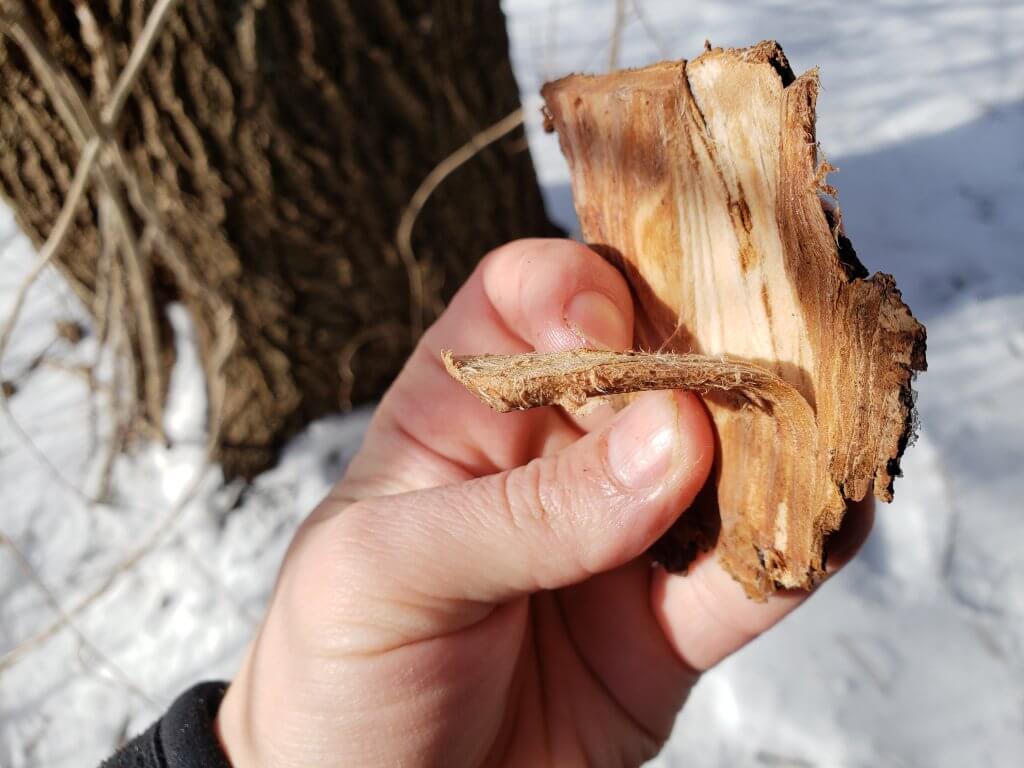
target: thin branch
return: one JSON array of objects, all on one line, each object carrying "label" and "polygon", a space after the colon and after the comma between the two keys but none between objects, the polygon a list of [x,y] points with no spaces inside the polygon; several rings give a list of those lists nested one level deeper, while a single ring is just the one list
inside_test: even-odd
[{"label": "thin branch", "polygon": [[614,19],[611,38],[611,46],[609,56],[609,72],[618,69],[620,52],[626,13],[626,0],[615,0]]},{"label": "thin branch", "polygon": [[659,55],[663,59],[667,59],[671,58],[671,52],[665,44],[648,18],[644,7],[641,0],[631,0],[635,17],[641,24],[647,36],[654,44],[658,51]]},{"label": "thin branch", "polygon": [[40,250],[38,260],[19,287],[11,310],[0,334],[0,364],[1,364],[12,333],[21,312],[29,290],[58,253],[69,231],[79,205],[85,194],[90,174],[99,152],[100,144],[99,139],[93,139],[85,146],[65,201],[48,238]]},{"label": "thin branch", "polygon": [[101,29],[88,3],[75,3],[75,13],[79,23],[79,27],[83,43],[91,55],[92,59],[93,92],[98,100],[102,102],[109,98],[112,87],[112,70],[114,59],[110,49],[110,40]]},{"label": "thin branch", "polygon": [[[159,0],[150,14],[110,97],[97,120],[75,82],[71,80],[62,66],[50,55],[19,0],[0,0],[0,30],[12,37],[25,52],[42,85],[73,139],[83,148],[75,180],[82,188],[73,187],[47,244],[54,243],[54,247],[44,250],[35,271],[41,272],[54,255],[68,228],[91,171],[95,170],[103,199],[120,228],[131,295],[144,319],[140,340],[147,369],[147,383],[162,393],[162,383],[152,375],[155,356],[155,325],[146,330],[146,314],[152,311],[152,302],[130,217],[114,180],[103,165],[95,163],[102,150],[107,148],[123,182],[139,206],[150,234],[167,249],[169,265],[183,283],[201,292],[206,291],[163,228],[157,209],[146,200],[111,134],[137,78],[177,0]],[[214,302],[214,311],[223,333],[217,338],[211,358],[210,383],[210,429],[204,458],[187,489],[139,547],[110,571],[100,584],[68,611],[55,602],[56,621],[0,658],[0,671],[10,667],[33,649],[41,646],[73,620],[109,590],[119,577],[153,551],[173,528],[183,510],[197,494],[208,471],[224,420],[225,388],[222,371],[237,340],[237,326],[230,308],[220,300]],[[84,494],[64,478],[13,417],[5,397],[1,401],[16,432],[23,438],[32,453],[78,497],[88,503]],[[111,277],[112,312],[123,312],[124,298],[117,299],[121,278]],[[21,294],[4,335],[9,336],[25,298]],[[121,323],[113,323],[118,346],[126,340]],[[117,258],[111,258],[111,268],[117,271]]]},{"label": "thin branch", "polygon": [[[145,58],[152,49],[162,27],[178,0],[160,0],[151,12],[123,72],[119,76],[110,100],[102,110],[101,119],[97,120],[80,90],[46,48],[18,1],[8,0],[4,7],[3,28],[26,52],[37,75],[72,135],[82,144],[85,136],[90,136],[90,143],[101,137],[108,141],[127,97],[138,76]],[[146,271],[139,254],[131,220],[116,184],[101,164],[98,171],[101,190],[111,201],[123,235],[123,250],[131,292],[139,319],[139,344],[146,373],[143,380],[149,418],[159,434],[162,430],[162,412],[163,375],[159,357],[156,329],[156,313],[150,285],[145,279]],[[128,175],[122,163],[120,169],[123,175]],[[14,12],[8,10],[8,5],[13,5]]]},{"label": "thin branch", "polygon": [[[90,497],[96,500],[106,500],[109,496],[109,488],[117,455],[122,446],[126,419],[122,405],[122,372],[124,367],[119,357],[127,331],[124,327],[123,313],[124,293],[121,281],[121,265],[116,256],[117,244],[112,229],[111,201],[106,197],[100,197],[98,212],[98,227],[100,235],[100,251],[96,275],[96,305],[94,313],[98,320],[96,357],[92,366],[93,370],[100,370],[105,353],[109,352],[111,359],[111,382],[106,403],[109,414],[110,436],[102,451],[96,450],[89,454],[100,458],[92,465],[98,468],[97,481]],[[98,434],[100,427],[97,415],[96,428]]]},{"label": "thin branch", "polygon": [[422,333],[424,297],[422,272],[412,247],[412,234],[417,217],[432,194],[448,176],[491,144],[509,134],[523,123],[523,113],[520,107],[492,125],[481,131],[439,163],[427,176],[416,190],[401,215],[397,229],[395,239],[399,254],[406,268],[409,281],[411,338],[414,343]]},{"label": "thin branch", "polygon": [[143,29],[131,52],[129,59],[117,80],[110,99],[101,111],[101,122],[109,128],[117,123],[128,96],[140,73],[143,65],[148,58],[170,14],[181,0],[159,0],[148,16]]},{"label": "thin branch", "polygon": [[0,390],[0,408],[4,413],[10,427],[12,431],[23,446],[56,482],[82,502],[91,503],[88,495],[79,488],[63,474],[38,446],[14,415],[7,394]]},{"label": "thin branch", "polygon": [[[85,147],[69,191],[53,229],[40,251],[40,257],[20,286],[0,336],[0,370],[13,330],[22,311],[29,290],[59,251],[67,235],[79,204],[84,196],[91,170],[99,154],[100,142],[94,138]],[[14,416],[7,394],[0,389],[0,407],[8,421],[13,433],[34,458],[65,488],[81,500],[88,501],[86,494],[64,475],[35,443]]]},{"label": "thin branch", "polygon": [[[212,457],[220,436],[223,423],[224,388],[211,385],[210,418],[211,426],[202,463],[197,468],[189,485],[161,522],[153,529],[140,546],[112,568],[98,585],[69,609],[61,613],[50,625],[18,645],[0,658],[0,673],[17,663],[32,651],[39,648],[108,592],[123,574],[131,570],[156,549],[174,529],[183,511],[198,493],[212,464]],[[220,314],[218,325],[228,330],[217,339],[211,355],[213,382],[223,382],[223,369],[237,340],[236,332],[237,326],[230,315]]]},{"label": "thin branch", "polygon": [[[156,312],[146,265],[139,250],[131,222],[118,198],[116,206],[123,237],[122,243],[128,283],[139,319],[139,342],[145,371],[144,384],[148,417],[162,437],[162,420],[163,374],[156,328]],[[178,4],[180,0],[159,0],[147,17],[146,22],[114,87],[110,98],[101,110],[100,119],[104,130],[110,132],[118,121],[128,97],[167,20]]]},{"label": "thin branch", "polygon": [[162,520],[143,541],[141,545],[111,569],[99,584],[70,608],[59,612],[57,618],[44,629],[19,644],[0,658],[0,673],[13,666],[32,651],[40,647],[66,627],[70,625],[87,609],[107,593],[123,574],[131,570],[158,547],[169,533],[173,531],[183,511],[199,491],[210,467],[209,455],[197,469],[187,489]]},{"label": "thin branch", "polygon": [[[102,233],[104,242],[115,239],[120,243],[120,251],[138,322],[138,344],[144,371],[142,379],[148,419],[158,436],[162,436],[163,371],[160,358],[157,331],[157,315],[150,284],[148,262],[138,245],[133,226],[121,210],[122,204],[116,201],[121,229],[115,238],[111,238],[112,229]],[[141,67],[156,41],[166,19],[178,0],[161,0],[149,15],[145,25],[131,52],[129,60],[112,89],[109,80],[113,63],[102,34],[88,6],[81,4],[76,9],[83,32],[83,37],[93,56],[99,100],[105,102],[100,118],[101,128],[112,142],[113,131],[128,96],[141,71]]]},{"label": "thin branch", "polygon": [[163,385],[163,373],[159,350],[159,341],[157,333],[157,318],[147,263],[140,252],[131,221],[115,202],[120,226],[122,260],[126,268],[125,273],[138,324],[138,342],[142,357],[144,394],[146,399],[146,409],[148,418],[162,438]]},{"label": "thin branch", "polygon": [[[32,68],[76,144],[83,147],[90,136],[97,135],[97,131],[87,132],[85,127],[90,123],[90,115],[76,83],[71,80],[63,66],[55,60],[27,14],[21,0],[4,0],[0,6],[0,30],[16,42],[29,60]],[[77,94],[78,99],[69,98],[67,94]]]},{"label": "thin branch", "polygon": [[106,654],[90,640],[66,613],[56,595],[14,541],[2,531],[0,531],[0,545],[6,545],[13,554],[16,561],[29,580],[34,583],[54,612],[63,618],[64,622],[82,645],[86,648],[111,670],[124,686],[155,708],[156,702],[127,676],[125,672]]}]

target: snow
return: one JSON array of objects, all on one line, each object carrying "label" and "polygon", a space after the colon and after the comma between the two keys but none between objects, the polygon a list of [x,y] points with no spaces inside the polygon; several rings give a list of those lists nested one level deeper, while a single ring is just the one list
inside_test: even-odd
[{"label": "snow", "polygon": [[[880,508],[875,530],[862,555],[787,622],[703,677],[656,766],[1013,766],[1024,756],[1024,484],[1024,252],[1024,3],[1004,0],[930,2],[779,0],[751,3],[627,0],[619,65],[695,55],[705,40],[732,46],[772,36],[782,42],[796,70],[821,65],[819,138],[835,166],[847,228],[867,266],[894,273],[913,311],[929,326],[929,371],[918,379],[921,438],[907,453],[894,504]],[[111,504],[87,505],[45,469],[4,421],[0,431],[0,536],[16,545],[67,611],[95,590],[120,563],[155,537],[155,546],[74,619],[79,636],[65,629],[5,667],[6,654],[54,622],[56,612],[5,544],[0,548],[0,767],[95,765],[121,738],[146,726],[175,695],[194,681],[230,676],[260,615],[290,534],[357,450],[370,410],[319,421],[289,445],[279,465],[246,489],[224,485],[215,466],[200,479],[198,492],[181,504],[202,466],[205,398],[187,315],[176,307],[171,315],[180,350],[166,419],[172,446],[144,445],[116,464]],[[67,364],[92,360],[96,350],[88,335],[77,347],[55,337],[54,320],[87,316],[57,276],[48,273],[32,292],[3,364],[2,377],[17,382],[13,413],[64,478],[89,492],[96,486],[98,453],[85,379],[51,365],[30,366],[43,351]],[[537,90],[545,78],[608,67],[615,2],[506,0],[514,62],[527,107],[531,147],[552,213],[573,228],[567,173],[555,139],[539,131]],[[0,210],[0,312],[3,317],[34,255],[6,210]]]}]

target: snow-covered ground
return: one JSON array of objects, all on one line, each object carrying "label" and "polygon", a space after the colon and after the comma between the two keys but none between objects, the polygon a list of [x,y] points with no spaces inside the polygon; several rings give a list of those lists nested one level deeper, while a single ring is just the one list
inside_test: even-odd
[{"label": "snow-covered ground", "polygon": [[[703,678],[657,766],[921,766],[1017,766],[1024,758],[1024,320],[1024,2],[1018,1],[767,0],[763,2],[626,0],[619,65],[697,54],[705,41],[736,46],[772,36],[782,42],[796,70],[821,65],[820,138],[834,165],[849,233],[867,267],[893,272],[916,315],[929,326],[929,372],[918,381],[921,435],[906,457],[895,504],[883,508],[864,553],[786,623]],[[260,613],[291,531],[339,473],[358,443],[369,412],[322,420],[291,443],[280,464],[247,489],[224,487],[213,467],[192,500],[174,513],[202,461],[204,397],[186,317],[173,313],[181,353],[167,419],[173,447],[150,446],[117,463],[111,505],[86,505],[27,449],[5,420],[0,431],[0,767],[95,765],[124,735],[141,729],[182,689],[196,680],[230,676]],[[33,291],[0,375],[17,383],[13,412],[62,477],[87,490],[96,482],[88,391],[82,378],[48,362],[25,373],[41,353],[66,364],[92,359],[91,339],[73,347],[55,337],[54,321],[84,314],[56,276],[48,275]],[[567,174],[554,139],[539,132],[537,89],[543,80],[570,72],[608,68],[615,1],[506,0],[515,65],[530,116],[531,145],[552,211],[571,227]],[[0,211],[0,317],[4,316],[34,254],[6,211]],[[24,645],[60,618],[55,607],[6,542],[13,543],[74,622],[46,639]],[[126,559],[143,550],[144,556],[82,610],[75,611]]]}]

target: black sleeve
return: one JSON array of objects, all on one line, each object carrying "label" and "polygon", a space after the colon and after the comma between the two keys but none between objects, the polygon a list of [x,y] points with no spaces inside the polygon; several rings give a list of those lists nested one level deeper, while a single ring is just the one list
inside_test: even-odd
[{"label": "black sleeve", "polygon": [[197,685],[180,696],[163,716],[143,733],[128,743],[102,764],[99,768],[230,768],[214,729],[215,717],[227,687],[225,683],[210,682]]}]

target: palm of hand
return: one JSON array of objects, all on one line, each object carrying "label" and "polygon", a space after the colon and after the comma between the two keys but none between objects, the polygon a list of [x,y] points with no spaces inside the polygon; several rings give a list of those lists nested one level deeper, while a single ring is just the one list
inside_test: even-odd
[{"label": "palm of hand", "polygon": [[[461,726],[491,741],[483,764],[510,766],[543,765],[637,765],[654,756],[667,738],[674,719],[696,677],[668,645],[648,606],[652,571],[645,563],[637,562],[567,589],[543,592],[504,606],[460,637],[452,637],[444,653],[472,661],[453,672],[478,683],[470,689],[468,700],[451,702],[452,710],[462,712]],[[467,754],[465,765],[481,764]]]}]

